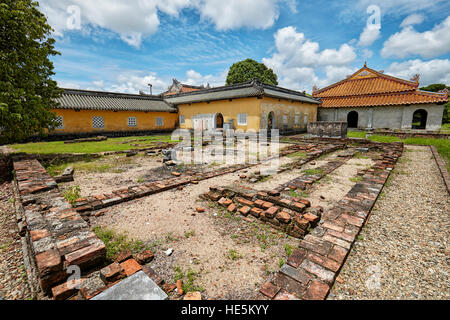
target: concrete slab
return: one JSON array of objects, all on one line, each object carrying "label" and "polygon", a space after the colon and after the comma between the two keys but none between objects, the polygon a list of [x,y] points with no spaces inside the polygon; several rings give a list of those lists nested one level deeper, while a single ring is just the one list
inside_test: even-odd
[{"label": "concrete slab", "polygon": [[167,294],[150,278],[142,271],[140,271],[120,282],[90,300],[167,300],[168,298]]}]

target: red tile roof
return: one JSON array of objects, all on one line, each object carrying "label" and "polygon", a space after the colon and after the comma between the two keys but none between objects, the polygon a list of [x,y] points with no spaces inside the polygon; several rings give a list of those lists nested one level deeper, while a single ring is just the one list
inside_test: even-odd
[{"label": "red tile roof", "polygon": [[324,88],[313,92],[313,97],[321,99],[322,103],[321,107],[327,108],[344,107],[354,107],[385,106],[410,104],[431,103],[444,103],[448,101],[448,94],[428,92],[418,90],[419,83],[401,79],[386,75],[364,66],[364,67],[348,78]]}]

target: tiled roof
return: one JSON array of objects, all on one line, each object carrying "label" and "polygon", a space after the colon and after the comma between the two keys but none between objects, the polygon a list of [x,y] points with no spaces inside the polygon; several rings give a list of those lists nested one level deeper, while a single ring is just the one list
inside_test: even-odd
[{"label": "tiled roof", "polygon": [[171,105],[158,96],[153,96],[137,95],[116,93],[93,91],[69,89],[64,89],[64,92],[61,97],[56,100],[60,103],[59,109],[101,110],[126,111],[168,112],[176,112],[176,108]]},{"label": "tiled roof", "polygon": [[232,99],[250,97],[260,97],[265,96],[282,99],[312,103],[317,104],[321,104],[318,100],[308,96],[304,93],[279,87],[262,84],[255,80],[244,83],[207,89],[186,93],[173,95],[165,98],[166,101],[174,105],[191,103]]},{"label": "tiled roof", "polygon": [[428,103],[442,103],[448,101],[448,94],[427,92],[418,90],[419,83],[401,79],[386,75],[364,66],[364,67],[348,78],[322,89],[313,92],[313,96],[322,100],[322,107],[328,108],[339,107],[354,107],[383,106]]},{"label": "tiled roof", "polygon": [[[196,88],[189,86],[185,86],[184,84],[181,88],[181,93],[185,93],[190,92],[202,90],[202,89]],[[165,96],[166,96],[178,94],[177,92],[166,92],[162,94]]]}]

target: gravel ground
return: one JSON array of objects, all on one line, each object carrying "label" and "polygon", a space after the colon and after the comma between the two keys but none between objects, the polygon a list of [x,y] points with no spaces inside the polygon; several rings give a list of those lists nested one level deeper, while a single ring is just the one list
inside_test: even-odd
[{"label": "gravel ground", "polygon": [[13,204],[11,200],[13,197],[11,182],[0,183],[0,300],[24,300],[29,299],[33,296],[27,283],[27,278],[25,268],[23,262],[21,237],[18,234],[17,226],[15,222],[15,216]]},{"label": "gravel ground", "polygon": [[450,199],[429,147],[407,146],[380,198],[377,202],[368,223],[359,236],[330,294],[328,299],[450,299],[449,264],[450,247],[448,242],[449,228]]}]

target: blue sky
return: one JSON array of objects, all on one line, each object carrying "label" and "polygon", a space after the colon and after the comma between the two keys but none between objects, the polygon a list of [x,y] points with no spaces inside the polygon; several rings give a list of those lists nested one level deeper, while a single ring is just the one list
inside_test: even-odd
[{"label": "blue sky", "polygon": [[407,79],[418,73],[421,85],[438,82],[450,83],[450,2],[445,0],[403,0],[385,1],[377,0],[331,1],[273,0],[135,0],[40,0],[40,6],[55,30],[56,48],[62,55],[53,58],[56,73],[55,78],[62,87],[135,93],[141,90],[148,92],[147,83],[153,83],[154,93],[164,92],[173,77],[185,83],[200,85],[209,83],[213,86],[223,85],[229,68],[233,63],[248,58],[264,62],[278,74],[280,86],[310,92],[313,86],[322,87],[342,79],[360,68],[366,59],[369,67]]}]

